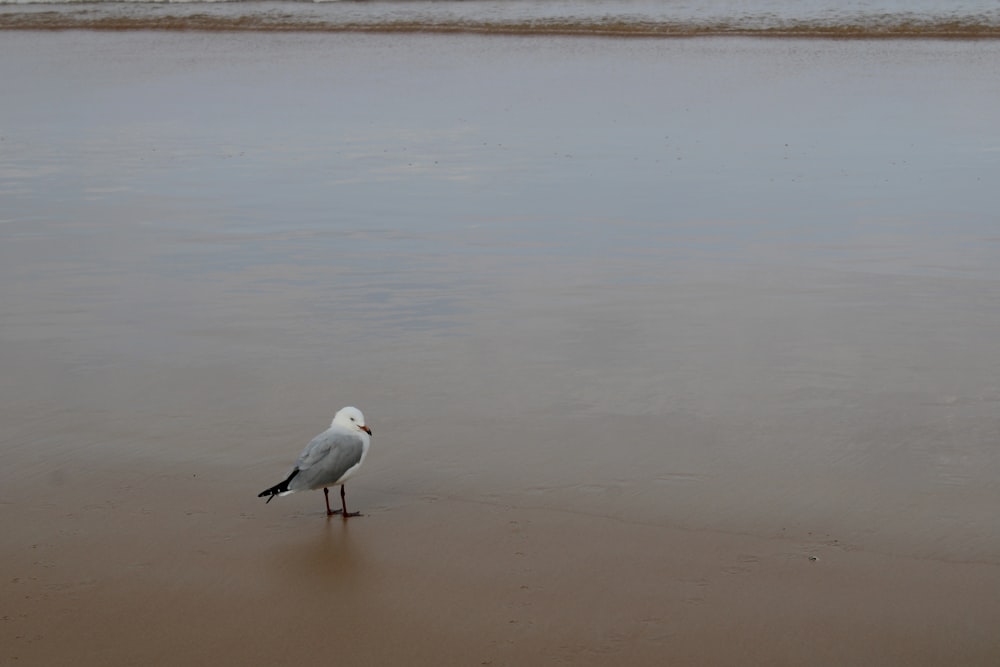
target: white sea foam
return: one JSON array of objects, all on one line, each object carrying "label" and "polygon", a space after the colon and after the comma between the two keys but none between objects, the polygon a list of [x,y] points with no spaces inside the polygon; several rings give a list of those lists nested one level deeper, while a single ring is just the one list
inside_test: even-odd
[{"label": "white sea foam", "polygon": [[831,0],[760,0],[750,3],[739,0],[711,0],[696,3],[647,0],[378,0],[367,2],[336,0],[297,1],[201,0],[0,0],[0,28],[75,27],[241,29],[380,30],[416,30],[543,33],[547,32],[681,35],[692,34],[759,34],[874,37],[881,36],[995,36],[1000,34],[1000,6],[993,0],[969,0],[944,4],[930,0],[873,0],[846,2]]}]

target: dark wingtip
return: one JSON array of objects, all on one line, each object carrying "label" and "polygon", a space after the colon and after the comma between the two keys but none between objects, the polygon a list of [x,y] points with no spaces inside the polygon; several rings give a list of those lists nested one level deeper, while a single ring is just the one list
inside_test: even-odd
[{"label": "dark wingtip", "polygon": [[258,494],[257,498],[269,496],[265,504],[269,503],[274,497],[288,490],[288,484],[296,475],[300,471],[296,467],[288,477],[280,483],[263,491]]}]

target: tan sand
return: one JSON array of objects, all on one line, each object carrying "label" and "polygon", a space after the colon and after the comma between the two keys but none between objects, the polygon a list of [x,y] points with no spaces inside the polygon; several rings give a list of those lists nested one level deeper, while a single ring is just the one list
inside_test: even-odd
[{"label": "tan sand", "polygon": [[[3,209],[0,230],[0,564],[0,665],[326,664],[355,665],[1000,665],[1000,534],[997,530],[1000,295],[993,192],[997,47],[979,44],[481,39],[473,37],[6,33],[0,43]],[[326,519],[320,492],[262,502],[255,494],[281,479],[301,447],[347,402],[362,407],[374,432],[372,455],[347,492],[356,520]]]},{"label": "tan sand", "polygon": [[349,522],[324,517],[320,495],[257,506],[232,491],[238,484],[206,485],[212,478],[227,478],[227,471],[173,465],[165,471],[137,466],[81,474],[63,485],[5,490],[40,502],[8,504],[5,510],[3,656],[6,664],[296,664],[334,660],[342,664],[640,664],[991,665],[997,658],[996,622],[1000,617],[1000,568],[994,563],[960,563],[873,554],[824,541],[773,539],[673,528],[579,513],[532,509],[460,498],[426,498],[401,505],[379,506],[380,494],[358,482],[352,485],[352,501],[367,514]]}]

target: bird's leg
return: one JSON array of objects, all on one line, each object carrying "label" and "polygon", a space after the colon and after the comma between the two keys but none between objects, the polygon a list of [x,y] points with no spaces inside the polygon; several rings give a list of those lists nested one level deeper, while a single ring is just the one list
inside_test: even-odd
[{"label": "bird's leg", "polygon": [[337,510],[335,511],[330,509],[328,494],[329,496],[328,487],[323,488],[326,504],[327,516],[331,516],[337,514],[341,512],[341,510]]},{"label": "bird's leg", "polygon": [[344,485],[342,484],[340,488],[340,492],[342,503],[342,514],[345,519],[349,517],[360,516],[361,512],[349,513],[346,506],[346,497]]}]

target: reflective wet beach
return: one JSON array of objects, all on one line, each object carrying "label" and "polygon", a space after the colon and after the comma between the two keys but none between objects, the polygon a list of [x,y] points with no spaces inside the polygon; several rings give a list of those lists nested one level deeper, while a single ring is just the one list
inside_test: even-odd
[{"label": "reflective wet beach", "polygon": [[[989,565],[979,589],[996,584],[997,419],[998,237],[993,186],[1000,170],[995,45],[975,42],[661,41],[338,35],[4,33],[0,71],[7,93],[0,115],[1,386],[6,505],[37,520],[17,524],[3,548],[21,559],[24,535],[45,546],[47,513],[107,512],[177,556],[201,563],[168,536],[203,529],[217,538],[199,549],[240,572],[213,590],[321,584],[349,596],[352,584],[317,565],[333,560],[364,590],[368,575],[419,581],[423,560],[386,564],[388,549],[428,554],[427,534],[477,555],[482,570],[461,579],[573,590],[537,574],[555,566],[558,550],[535,562],[529,584],[487,559],[491,549],[533,555],[511,523],[532,521],[568,542],[583,534],[599,549],[683,548],[658,542],[658,529],[745,535],[833,549],[820,563],[846,553]],[[308,527],[322,497],[297,496],[259,507],[254,496],[346,402],[362,407],[375,430],[372,456],[350,492],[371,522],[323,537]],[[285,542],[235,556],[224,546],[277,533]],[[626,589],[671,576],[644,560]],[[607,564],[596,552],[581,551],[575,577]],[[397,545],[378,526],[406,520]],[[588,535],[579,517],[610,527]],[[77,518],[82,544],[100,552]],[[732,553],[724,568],[751,568]],[[473,595],[457,585],[450,603]]]}]

